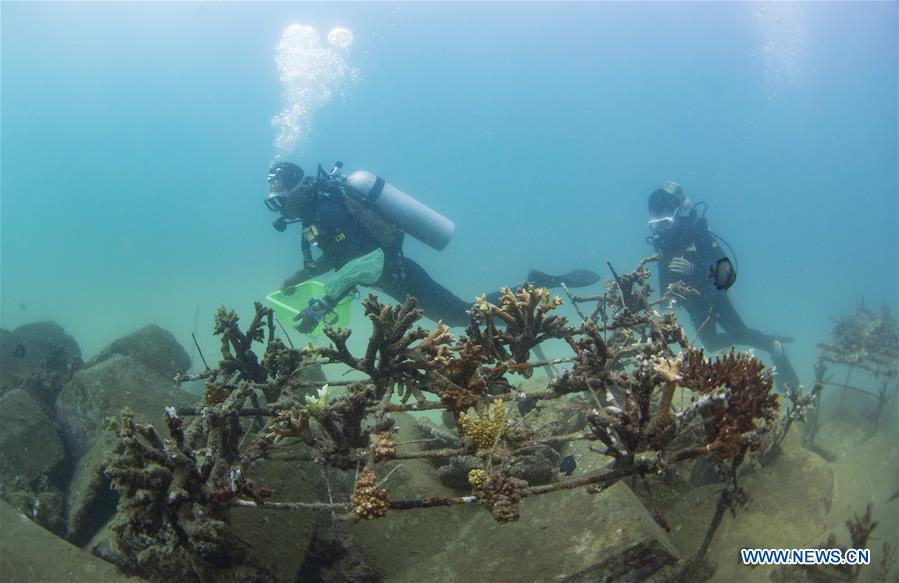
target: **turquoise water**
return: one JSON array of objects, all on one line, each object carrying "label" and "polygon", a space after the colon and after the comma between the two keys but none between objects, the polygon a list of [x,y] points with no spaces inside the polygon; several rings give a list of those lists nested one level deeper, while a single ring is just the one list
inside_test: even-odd
[{"label": "turquoise water", "polygon": [[[437,279],[465,298],[520,281],[531,266],[552,272],[589,267],[607,275],[606,260],[625,271],[652,250],[646,243],[646,195],[669,178],[681,183],[694,200],[707,201],[710,225],[738,251],[740,275],[732,297],[749,326],[797,337],[789,352],[802,381],[811,382],[817,343],[827,339],[834,317],[850,312],[858,301],[897,308],[896,12],[894,3],[466,3],[462,4],[114,3],[2,3],[2,273],[0,327],[9,329],[34,320],[54,319],[78,340],[87,358],[116,338],[150,322],[171,330],[189,350],[194,329],[206,354],[215,353],[217,342],[210,333],[213,310],[222,303],[245,314],[299,265],[296,228],[277,234],[263,202],[266,168],[279,153],[309,170],[338,161],[379,174],[457,222],[456,236],[442,253],[411,241],[405,250]],[[295,67],[338,63],[341,75],[314,77],[319,93],[286,95],[276,62],[281,34],[296,23],[320,32],[320,50]],[[294,144],[279,148],[272,118],[296,103],[309,105]],[[326,34],[337,26],[352,31],[353,44],[344,50],[328,44]]]}]

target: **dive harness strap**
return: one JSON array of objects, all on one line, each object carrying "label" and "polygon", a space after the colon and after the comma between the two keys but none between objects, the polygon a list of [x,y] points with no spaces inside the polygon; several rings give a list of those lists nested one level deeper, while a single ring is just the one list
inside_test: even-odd
[{"label": "dive harness strap", "polygon": [[373,204],[382,193],[386,182],[382,177],[378,176],[374,184],[369,192],[365,198],[365,202],[370,205]]},{"label": "dive harness strap", "polygon": [[305,269],[307,264],[313,264],[315,263],[312,256],[311,249],[311,245],[309,241],[301,233],[301,250]]}]

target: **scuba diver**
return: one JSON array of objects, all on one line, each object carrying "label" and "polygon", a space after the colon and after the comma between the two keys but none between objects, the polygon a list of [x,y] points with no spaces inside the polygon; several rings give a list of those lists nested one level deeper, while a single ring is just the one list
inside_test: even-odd
[{"label": "scuba diver", "polygon": [[685,295],[682,302],[704,347],[711,352],[737,343],[768,351],[783,383],[798,387],[799,379],[784,350],[783,343],[793,341],[790,337],[767,335],[746,325],[733,306],[726,292],[735,283],[737,274],[735,266],[723,252],[718,243],[722,239],[709,230],[704,210],[700,215],[696,207],[706,204],[701,202],[693,206],[680,184],[668,181],[663,187],[650,192],[648,203],[650,218],[648,225],[654,233],[646,240],[654,247],[659,259],[659,274],[660,292],[664,293],[670,284],[679,281],[698,293]]},{"label": "scuba diver", "polygon": [[[425,316],[453,327],[467,325],[471,302],[466,302],[432,279],[420,265],[402,254],[403,236],[409,234],[438,250],[445,248],[454,232],[453,222],[414,199],[383,179],[364,170],[342,175],[339,161],[329,173],[319,166],[316,178],[305,176],[299,165],[277,160],[268,171],[269,192],[265,202],[267,207],[281,216],[272,224],[281,233],[292,223],[302,223],[301,245],[303,268],[287,278],[281,286],[285,294],[291,294],[295,285],[332,269],[335,275],[326,283],[324,297],[310,300],[309,306],[296,317],[298,331],[306,333],[314,329],[343,297],[360,285],[373,287],[402,302],[408,294],[415,297]],[[588,286],[600,280],[598,274],[585,270],[576,270],[561,276],[553,276],[534,270],[528,274],[528,281],[540,287],[557,287],[563,282],[572,287]],[[487,296],[496,303],[499,292]],[[314,258],[312,249],[317,249],[321,254]]]}]

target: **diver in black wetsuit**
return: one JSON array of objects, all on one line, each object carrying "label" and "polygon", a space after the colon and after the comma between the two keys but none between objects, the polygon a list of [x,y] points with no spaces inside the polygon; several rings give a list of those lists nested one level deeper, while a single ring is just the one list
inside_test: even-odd
[{"label": "diver in black wetsuit", "polygon": [[648,202],[650,216],[649,225],[654,232],[649,239],[659,257],[659,274],[660,292],[664,293],[670,284],[679,281],[697,291],[699,295],[685,295],[682,305],[687,311],[704,347],[711,351],[736,344],[748,345],[769,352],[776,367],[781,381],[797,387],[799,381],[782,345],[792,338],[767,335],[746,325],[734,308],[726,292],[736,279],[735,269],[718,244],[716,237],[709,229],[704,214],[700,215],[690,202],[680,185],[669,181],[665,186],[652,192]]},{"label": "diver in black wetsuit", "polygon": [[[406,295],[414,296],[426,316],[452,326],[466,326],[471,302],[466,302],[433,280],[419,264],[403,255],[402,248],[404,232],[384,216],[375,205],[393,204],[394,214],[406,218],[408,228],[418,230],[417,236],[437,248],[444,247],[452,233],[453,224],[378,178],[366,173],[355,173],[347,177],[339,175],[340,163],[328,175],[320,167],[316,178],[306,177],[300,167],[289,162],[277,161],[268,172],[269,194],[265,202],[269,209],[281,214],[273,226],[282,232],[289,223],[301,222],[303,226],[301,245],[304,268],[291,275],[281,285],[285,293],[292,293],[292,286],[332,269],[336,272],[326,285],[324,297],[313,301],[298,317],[298,331],[311,331],[341,299],[358,285],[366,285],[385,292],[397,301],[403,301]],[[555,287],[564,282],[573,288],[589,285],[599,280],[598,274],[584,270],[577,270],[563,276],[551,276],[533,270],[527,279],[538,286]],[[363,174],[374,179],[366,186],[362,186],[357,174]],[[313,260],[312,247],[320,250],[321,256]],[[497,293],[488,296],[493,302],[499,297]]]}]

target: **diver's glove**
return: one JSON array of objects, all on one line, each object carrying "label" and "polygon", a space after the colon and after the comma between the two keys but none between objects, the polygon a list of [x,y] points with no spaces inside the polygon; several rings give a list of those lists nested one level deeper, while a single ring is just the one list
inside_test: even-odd
[{"label": "diver's glove", "polygon": [[694,266],[690,261],[683,257],[675,257],[668,266],[670,271],[684,275],[692,275],[694,271]]},{"label": "diver's glove", "polygon": [[329,311],[334,307],[332,301],[327,297],[319,299],[310,299],[308,306],[297,315],[293,319],[298,322],[296,329],[300,332],[305,334],[311,332],[324,318]]},{"label": "diver's glove", "polygon": [[293,274],[284,280],[281,285],[281,291],[283,295],[288,296],[293,295],[295,291],[295,286],[303,280],[304,276],[304,271],[298,271]]}]

